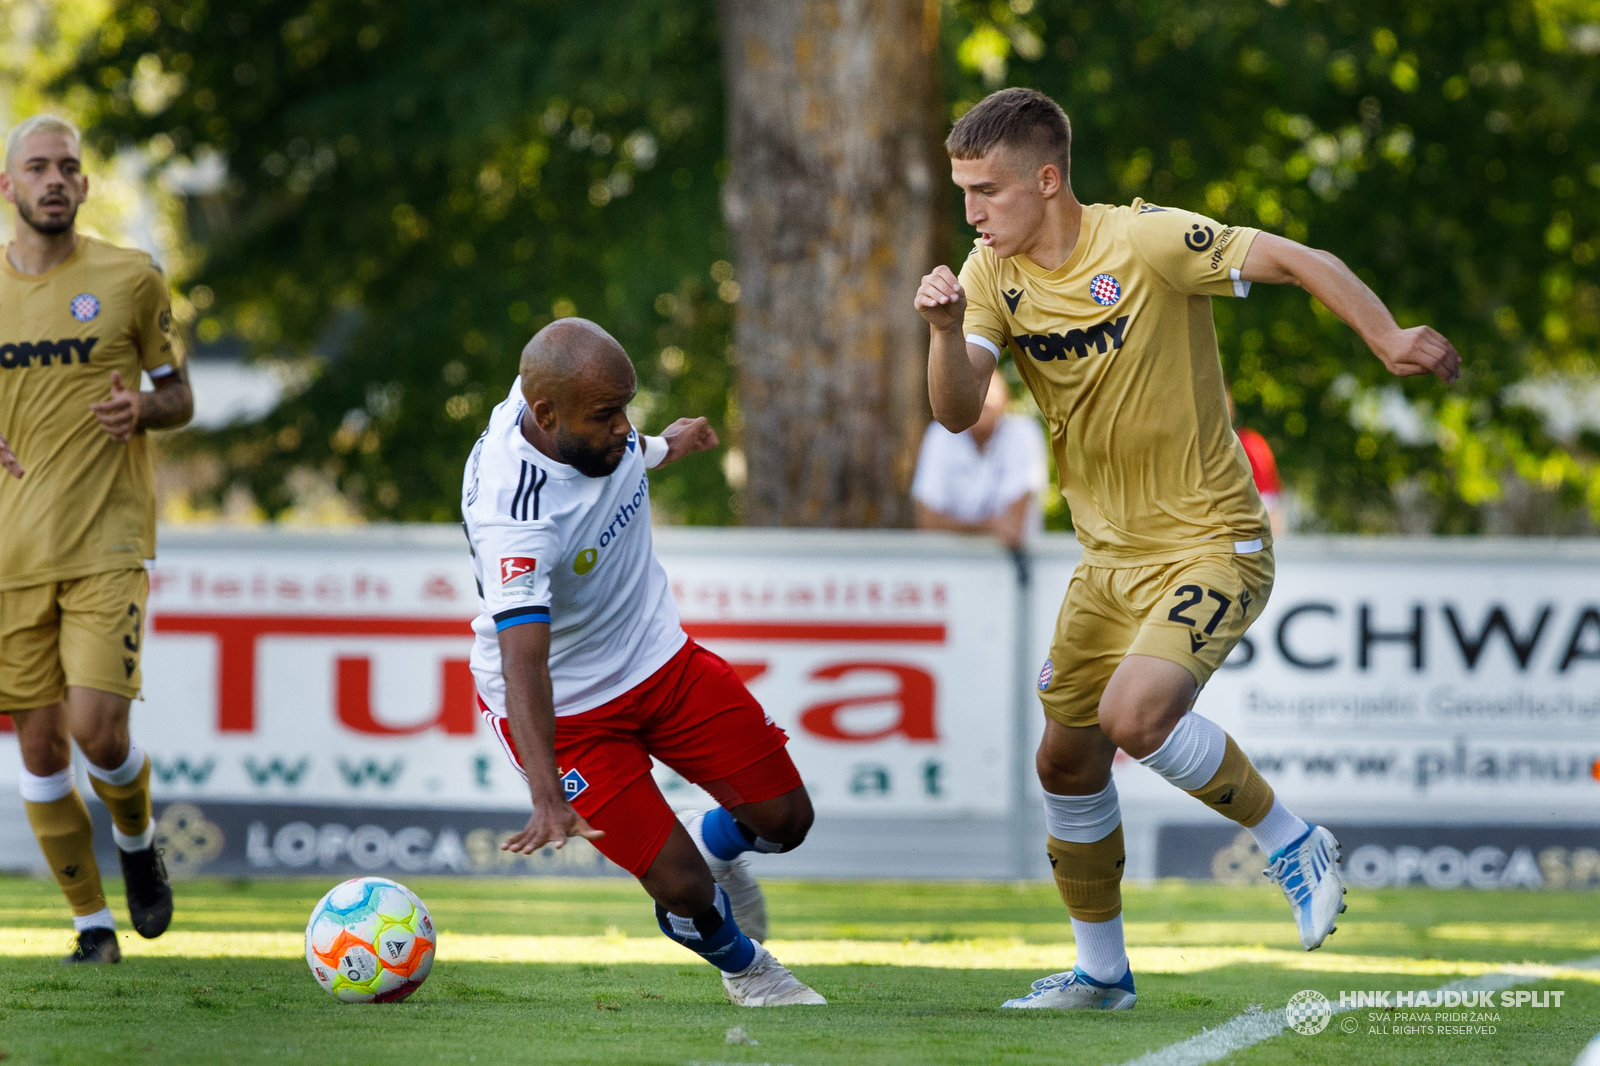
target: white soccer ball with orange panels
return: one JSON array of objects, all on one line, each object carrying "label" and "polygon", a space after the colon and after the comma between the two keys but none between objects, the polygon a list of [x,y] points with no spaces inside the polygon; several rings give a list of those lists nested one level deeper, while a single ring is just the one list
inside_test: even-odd
[{"label": "white soccer ball with orange panels", "polygon": [[401,884],[381,877],[359,877],[334,886],[314,907],[306,931],[306,959],[317,982],[338,1000],[356,1003],[399,1002],[420,987],[431,969],[437,937],[431,917],[421,900]]}]

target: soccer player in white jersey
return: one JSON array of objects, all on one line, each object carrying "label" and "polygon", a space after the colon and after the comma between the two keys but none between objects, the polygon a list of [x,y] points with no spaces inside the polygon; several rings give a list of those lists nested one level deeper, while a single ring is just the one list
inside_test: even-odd
[{"label": "soccer player in white jersey", "polygon": [[[764,904],[740,857],[745,851],[787,852],[802,842],[814,819],[811,803],[785,747],[787,740],[724,660],[688,639],[652,545],[647,471],[719,443],[705,418],[679,419],[658,438],[637,434],[625,410],[637,387],[632,365],[619,343],[591,321],[566,317],[540,330],[522,353],[519,377],[472,452],[464,478],[462,508],[481,594],[472,662],[482,711],[528,784],[534,809],[526,827],[504,846],[528,854],[579,835],[636,876],[655,902],[661,931],[720,969],[729,1000],[745,1007],[826,1003],[823,997],[791,975],[758,941],[765,936]],[[679,823],[650,776],[652,755],[710,793],[721,806]]]}]

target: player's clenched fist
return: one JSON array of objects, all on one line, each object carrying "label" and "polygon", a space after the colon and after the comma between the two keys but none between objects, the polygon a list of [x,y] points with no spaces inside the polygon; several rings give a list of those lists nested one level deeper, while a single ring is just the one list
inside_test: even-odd
[{"label": "player's clenched fist", "polygon": [[946,266],[940,265],[923,278],[914,302],[916,308],[934,329],[944,331],[959,330],[962,325],[966,304],[965,292],[955,274]]},{"label": "player's clenched fist", "polygon": [[1390,371],[1398,376],[1434,375],[1446,383],[1453,383],[1460,374],[1460,356],[1452,344],[1440,333],[1428,326],[1418,326],[1397,331],[1380,344],[1374,346],[1376,353]]},{"label": "player's clenched fist", "polygon": [[661,465],[667,465],[689,454],[714,448],[719,444],[717,435],[705,417],[677,419],[661,433],[668,445],[668,451]]}]

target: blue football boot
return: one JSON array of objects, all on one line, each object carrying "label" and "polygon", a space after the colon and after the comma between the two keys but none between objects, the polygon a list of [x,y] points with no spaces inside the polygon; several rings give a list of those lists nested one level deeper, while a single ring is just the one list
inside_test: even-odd
[{"label": "blue football boot", "polygon": [[1048,976],[1032,983],[1032,991],[1023,997],[1009,1000],[1002,1004],[1002,1008],[1047,1009],[1123,1010],[1131,1009],[1136,1001],[1135,987],[1130,968],[1116,984],[1106,984],[1093,979],[1080,968],[1074,966],[1073,970]]},{"label": "blue football boot", "polygon": [[1340,853],[1338,841],[1326,828],[1313,825],[1297,840],[1270,856],[1264,874],[1279,885],[1293,910],[1302,946],[1308,951],[1319,947],[1325,938],[1335,930],[1337,916],[1345,910],[1343,898],[1345,891],[1337,865]]}]

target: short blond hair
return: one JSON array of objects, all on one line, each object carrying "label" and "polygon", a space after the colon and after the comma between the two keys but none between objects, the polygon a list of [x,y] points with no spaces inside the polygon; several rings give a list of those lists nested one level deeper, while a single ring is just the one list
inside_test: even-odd
[{"label": "short blond hair", "polygon": [[26,137],[37,132],[55,132],[67,134],[75,142],[80,153],[82,149],[82,134],[79,128],[71,121],[53,114],[44,113],[32,116],[15,125],[6,136],[5,167],[9,170]]}]

